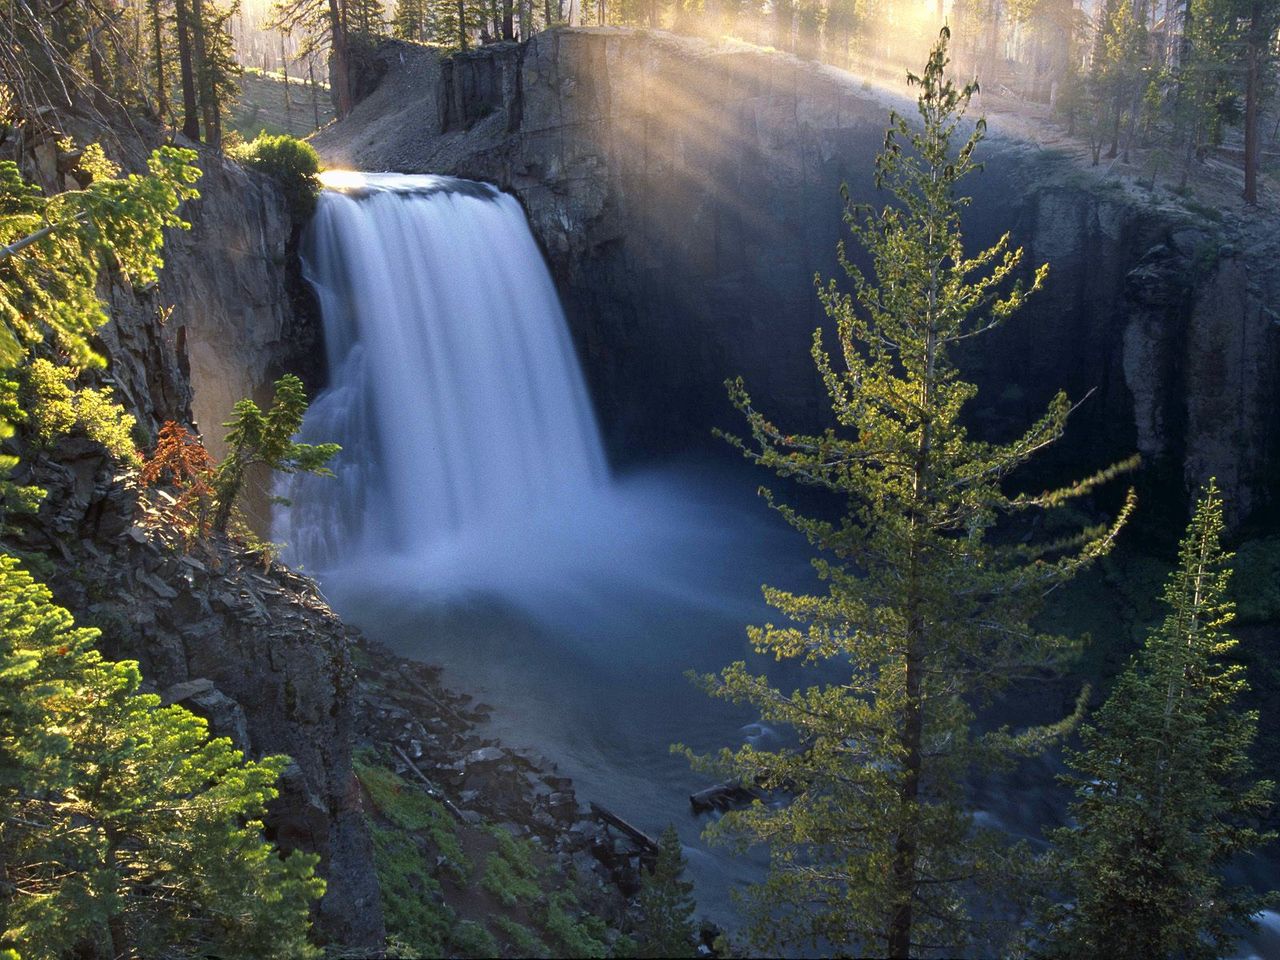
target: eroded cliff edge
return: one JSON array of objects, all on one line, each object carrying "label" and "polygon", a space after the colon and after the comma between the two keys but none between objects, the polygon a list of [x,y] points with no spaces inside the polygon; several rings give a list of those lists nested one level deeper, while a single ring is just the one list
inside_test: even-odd
[{"label": "eroded cliff edge", "polygon": [[[613,28],[548,30],[523,44],[498,44],[446,59],[424,46],[384,43],[365,75],[382,80],[345,122],[323,130],[314,143],[330,166],[445,173],[493,182],[519,196],[556,277],[613,452],[622,457],[704,441],[711,425],[736,426],[719,384],[739,373],[780,421],[817,423],[824,405],[807,353],[810,333],[822,319],[812,285],[815,273],[835,274],[834,246],[842,234],[841,182],[858,202],[877,201],[871,174],[889,110],[910,105],[839,70],[746,46]],[[1027,422],[1059,386],[1078,399],[1091,392],[1057,457],[1088,469],[1138,449],[1145,456],[1148,480],[1188,492],[1212,475],[1232,492],[1235,521],[1266,512],[1280,448],[1280,430],[1273,417],[1280,367],[1280,230],[1264,214],[1227,217],[1104,179],[1067,157],[1000,135],[998,122],[985,149],[986,170],[971,181],[975,200],[966,227],[974,243],[992,241],[1007,228],[1027,250],[1027,263],[1052,262],[1049,285],[1028,311],[967,359],[985,395],[978,417],[997,434]]]}]

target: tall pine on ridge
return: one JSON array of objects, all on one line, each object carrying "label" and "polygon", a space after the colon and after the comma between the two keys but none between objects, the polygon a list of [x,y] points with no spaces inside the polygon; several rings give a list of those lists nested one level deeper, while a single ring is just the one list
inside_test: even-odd
[{"label": "tall pine on ridge", "polygon": [[810,436],[791,434],[758,412],[741,380],[729,384],[731,398],[747,418],[752,438],[733,441],[757,464],[846,498],[847,511],[837,523],[808,517],[770,497],[771,504],[821,552],[813,564],[827,592],[802,596],[766,586],[765,598],[797,625],[755,627],[748,635],[759,653],[840,672],[842,679],[786,694],[739,662],[704,681],[711,696],[755,706],[765,723],[794,728],[799,745],[769,752],[751,747],[694,760],[705,771],[789,794],[790,802],[776,807],[761,802],[727,815],[710,833],[724,839],[770,846],[770,877],[752,891],[753,939],[766,949],[799,942],[892,957],[959,953],[978,936],[969,904],[985,885],[1015,868],[1001,835],[975,825],[965,795],[964,779],[976,767],[1038,752],[1071,726],[1073,719],[1014,735],[1005,730],[973,734],[973,707],[1017,679],[1061,661],[1074,644],[1032,626],[1045,592],[1108,551],[1133,499],[1114,522],[1041,547],[995,541],[987,535],[1003,517],[1052,507],[1091,491],[1125,465],[1110,468],[1062,490],[1012,497],[1001,490],[1003,479],[1063,434],[1072,406],[1063,393],[1022,437],[1003,446],[971,439],[960,414],[977,389],[961,379],[950,354],[955,345],[999,326],[1042,284],[1047,267],[1036,270],[1029,289],[1013,281],[1022,259],[1007,236],[970,259],[963,252],[957,186],[976,166],[973,153],[985,134],[982,120],[954,154],[952,144],[975,86],[958,87],[946,77],[948,31],[944,29],[921,77],[909,77],[918,89],[919,133],[894,114],[875,176],[894,201],[850,227],[873,255],[874,284],[839,251],[854,288],[852,296],[830,284],[818,292],[837,331],[844,368],[837,369],[816,331],[812,351],[840,427]]},{"label": "tall pine on ridge", "polygon": [[1212,958],[1227,955],[1269,898],[1224,881],[1222,869],[1233,856],[1252,850],[1273,837],[1253,826],[1269,805],[1274,784],[1254,779],[1249,753],[1257,732],[1257,712],[1241,710],[1236,701],[1247,688],[1243,667],[1226,659],[1238,643],[1225,631],[1234,611],[1226,596],[1231,557],[1221,549],[1222,500],[1212,481],[1203,495],[1180,548],[1180,564],[1166,584],[1163,597],[1169,613],[1119,679],[1110,697],[1082,732],[1083,750],[1068,755],[1076,797],[1073,812],[1076,824],[1054,832],[1060,865],[1068,883],[1069,907],[1055,907],[1047,937],[1051,955]]}]

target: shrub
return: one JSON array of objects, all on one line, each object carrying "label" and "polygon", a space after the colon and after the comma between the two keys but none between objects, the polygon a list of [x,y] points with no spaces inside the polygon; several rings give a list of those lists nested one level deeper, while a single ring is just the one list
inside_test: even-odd
[{"label": "shrub", "polygon": [[299,221],[307,219],[313,213],[320,186],[318,178],[320,163],[317,153],[309,144],[287,134],[275,135],[262,132],[253,141],[235,148],[230,155],[244,165],[269,175],[278,183],[284,194],[292,216]]}]

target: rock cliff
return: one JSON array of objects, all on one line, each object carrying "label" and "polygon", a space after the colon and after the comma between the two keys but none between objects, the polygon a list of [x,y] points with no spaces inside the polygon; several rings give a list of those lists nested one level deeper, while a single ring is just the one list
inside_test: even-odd
[{"label": "rock cliff", "polygon": [[[846,182],[855,202],[876,201],[871,172],[889,111],[905,102],[841,71],[750,47],[614,28],[550,30],[523,44],[499,44],[444,59],[427,48],[387,43],[375,52],[382,81],[345,121],[318,134],[315,144],[330,165],[454,174],[493,182],[519,196],[556,277],[614,453],[670,449],[735,422],[719,384],[739,372],[773,415],[796,423],[817,422],[824,404],[807,356],[809,335],[822,319],[812,287],[814,274],[835,274],[834,245],[843,233],[839,185]],[[1267,506],[1280,433],[1269,412],[1276,400],[1280,331],[1272,306],[1280,292],[1276,229],[1229,219],[1109,182],[1070,160],[1001,134],[995,123],[966,227],[974,242],[990,242],[1007,228],[1027,250],[1027,263],[1052,262],[1049,286],[1027,312],[967,358],[985,398],[975,416],[999,432],[1027,422],[1059,386],[1078,399],[1091,391],[1059,456],[1090,468],[1138,449],[1153,473],[1186,492],[1213,474],[1231,489],[1236,520]]]}]

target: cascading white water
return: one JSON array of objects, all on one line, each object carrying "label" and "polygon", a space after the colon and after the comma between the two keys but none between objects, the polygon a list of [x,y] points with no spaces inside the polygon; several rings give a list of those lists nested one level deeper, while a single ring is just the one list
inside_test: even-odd
[{"label": "cascading white water", "polygon": [[301,439],[342,444],[331,478],[293,478],[286,492],[294,506],[278,515],[276,537],[288,543],[292,560],[320,570],[362,555],[419,552],[464,535],[501,537],[504,526],[584,501],[607,483],[607,468],[595,419],[556,292],[517,201],[487,185],[445,177],[346,173],[329,177],[303,248],[304,271],[321,301],[330,385],[314,400]]}]

